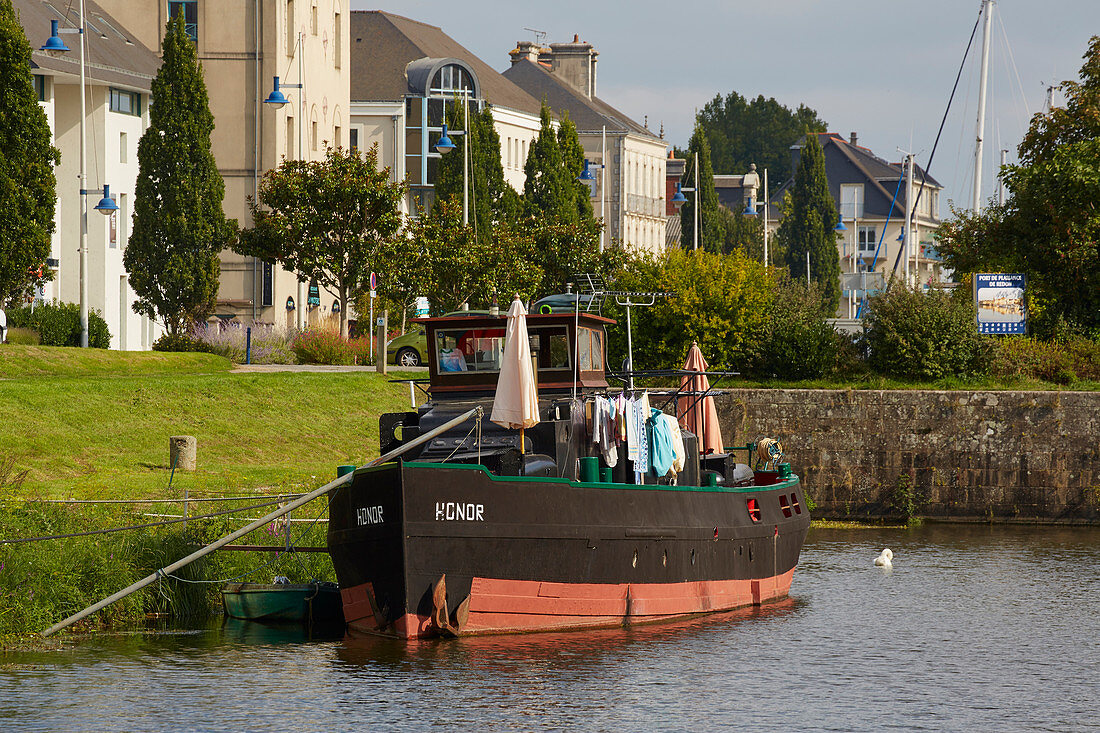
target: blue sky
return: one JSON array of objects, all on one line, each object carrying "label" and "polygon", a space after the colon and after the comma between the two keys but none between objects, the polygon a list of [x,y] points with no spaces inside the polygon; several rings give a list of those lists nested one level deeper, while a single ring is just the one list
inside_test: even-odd
[{"label": "blue sky", "polygon": [[[381,9],[438,26],[497,70],[504,70],[516,40],[535,38],[525,27],[547,32],[546,42],[571,40],[575,33],[599,50],[598,96],[641,122],[646,115],[654,131],[663,123],[669,144],[684,145],[691,132],[694,111],[716,95],[736,91],[751,98],[761,93],[793,108],[802,102],[815,109],[832,130],[846,136],[852,131],[879,156],[895,162],[902,157],[897,148],[912,149],[926,166],[966,44],[978,15],[980,0],[705,0],[676,3],[636,0],[629,3],[569,0],[541,3],[470,0],[460,3],[392,0],[381,4],[352,0],[352,9]],[[1100,34],[1100,0],[997,0],[992,34],[983,198],[993,195],[993,168],[1002,147],[1010,149],[1010,162],[1031,114],[1042,107],[1046,84],[1076,77],[1091,34]],[[946,197],[968,206],[971,194],[981,30],[980,26],[930,172],[946,187]]]}]

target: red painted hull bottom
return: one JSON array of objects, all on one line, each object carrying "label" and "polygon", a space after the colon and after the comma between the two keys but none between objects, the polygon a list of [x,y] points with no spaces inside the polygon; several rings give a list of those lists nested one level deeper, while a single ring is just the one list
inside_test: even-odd
[{"label": "red painted hull bottom", "polygon": [[[474,578],[471,587],[468,622],[462,628],[463,635],[537,632],[600,628],[661,621],[699,614],[720,612],[779,600],[788,596],[793,574],[793,570],[770,578],[651,584],[585,584]],[[409,639],[437,636],[431,620],[417,614],[406,614],[392,624],[381,625],[382,619],[376,613],[372,586],[366,583],[342,590],[345,616],[352,630]]]}]

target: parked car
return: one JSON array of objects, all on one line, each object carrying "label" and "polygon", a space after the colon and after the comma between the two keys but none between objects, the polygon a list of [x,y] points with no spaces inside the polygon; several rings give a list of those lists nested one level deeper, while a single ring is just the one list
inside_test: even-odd
[{"label": "parked car", "polygon": [[387,362],[395,365],[412,367],[426,364],[427,358],[427,344],[425,330],[421,324],[413,324],[408,332],[389,341],[387,345]]},{"label": "parked car", "polygon": [[[408,367],[423,366],[427,364],[427,340],[425,330],[421,324],[412,324],[411,329],[404,334],[393,339],[387,343],[387,363]],[[480,316],[489,315],[489,310],[467,310],[465,311],[454,311],[444,314],[447,317]]]}]

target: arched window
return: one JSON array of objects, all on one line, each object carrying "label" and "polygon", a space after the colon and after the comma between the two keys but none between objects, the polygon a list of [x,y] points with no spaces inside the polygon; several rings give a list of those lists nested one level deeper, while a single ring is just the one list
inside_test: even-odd
[{"label": "arched window", "polygon": [[433,77],[429,86],[430,93],[435,94],[452,92],[458,90],[474,90],[474,84],[469,72],[464,68],[456,64],[447,64],[438,69]]}]

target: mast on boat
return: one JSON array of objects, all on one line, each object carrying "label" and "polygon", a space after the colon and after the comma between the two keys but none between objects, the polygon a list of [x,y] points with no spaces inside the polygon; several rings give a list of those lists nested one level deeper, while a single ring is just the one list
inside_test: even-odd
[{"label": "mast on boat", "polygon": [[985,117],[986,91],[988,75],[989,52],[993,6],[993,0],[983,0],[983,40],[977,113],[977,124],[972,209],[975,214],[981,211],[981,179]]}]

